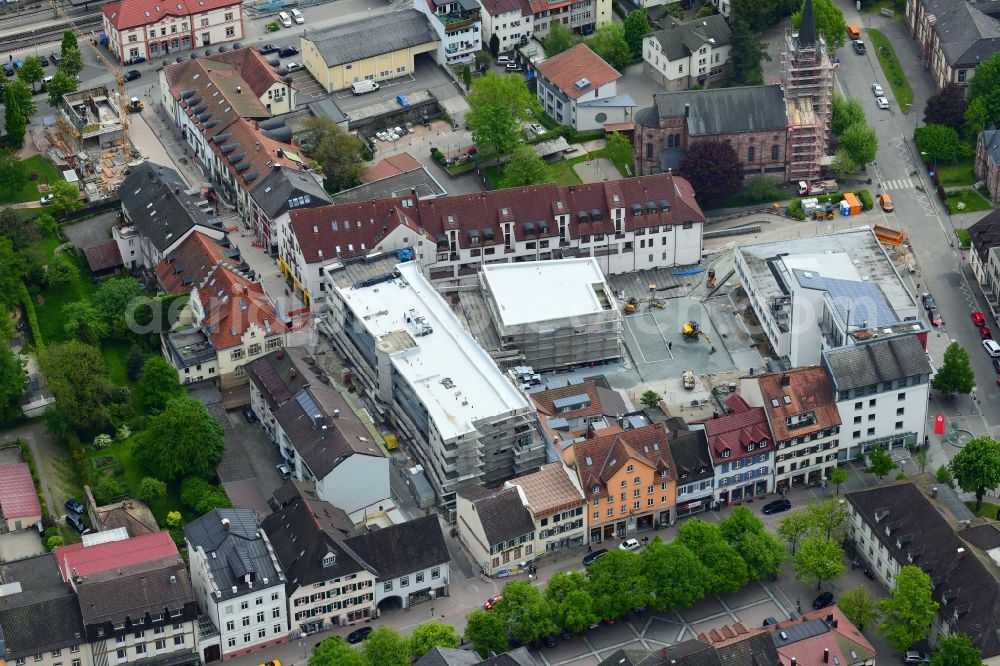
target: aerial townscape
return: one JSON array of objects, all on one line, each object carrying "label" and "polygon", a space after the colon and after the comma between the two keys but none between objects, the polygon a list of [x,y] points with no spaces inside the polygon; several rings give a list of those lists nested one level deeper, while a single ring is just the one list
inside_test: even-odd
[{"label": "aerial townscape", "polygon": [[1000,1],[978,0],[0,0],[0,303],[0,609],[0,666],[671,666],[1000,666]]}]

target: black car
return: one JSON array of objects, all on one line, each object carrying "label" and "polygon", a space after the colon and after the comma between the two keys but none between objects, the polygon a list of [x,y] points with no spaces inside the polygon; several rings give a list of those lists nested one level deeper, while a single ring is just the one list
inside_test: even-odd
[{"label": "black car", "polygon": [[854,49],[858,55],[862,55],[866,53],[866,48],[864,42],[859,40],[854,40],[853,45]]},{"label": "black car", "polygon": [[589,553],[583,558],[582,562],[584,566],[588,566],[602,557],[608,552],[607,549],[602,548]]},{"label": "black car", "polygon": [[769,515],[786,511],[791,508],[791,504],[790,500],[785,499],[781,499],[770,502],[763,507],[762,511],[765,515]]},{"label": "black car", "polygon": [[55,64],[57,67],[61,60],[61,56],[57,54],[53,53],[54,54],[50,54],[49,59],[54,66]]},{"label": "black car", "polygon": [[567,629],[563,629],[560,634],[560,637],[563,641],[572,639],[574,635],[573,632]]},{"label": "black car", "polygon": [[40,60],[43,67],[46,67],[50,65],[50,62],[48,57],[43,55],[44,56],[40,56]]},{"label": "black car", "polygon": [[242,413],[244,417],[248,423],[257,423],[258,419],[255,413],[250,405],[245,405],[242,409]]},{"label": "black car", "polygon": [[373,631],[373,627],[369,626],[364,626],[352,632],[348,635],[347,639],[350,644],[356,644],[365,640]]},{"label": "black car", "polygon": [[66,523],[71,527],[81,534],[89,532],[89,530],[81,517],[73,513],[71,513],[66,516]]},{"label": "black car", "polygon": [[924,292],[921,297],[922,304],[925,309],[929,310],[936,307],[936,303],[933,296],[929,292]]},{"label": "black car", "polygon": [[3,66],[4,72],[7,77],[12,77],[15,73],[15,67],[11,64],[4,64]]},{"label": "black car", "polygon": [[834,596],[831,592],[827,591],[816,597],[812,604],[812,608],[815,610],[819,610],[832,605],[834,600]]},{"label": "black car", "polygon": [[265,44],[258,47],[258,50],[261,55],[266,55],[277,52],[280,48],[278,46],[271,44]]},{"label": "black car", "polygon": [[141,72],[137,70],[130,70],[125,73],[124,77],[126,81],[132,81],[141,78]]},{"label": "black car", "polygon": [[298,55],[300,52],[296,47],[292,46],[281,47],[278,53],[279,57],[283,58]]},{"label": "black car", "polygon": [[83,514],[85,510],[83,505],[77,500],[73,498],[71,498],[66,501],[64,505],[66,509],[72,513],[79,515]]},{"label": "black car", "polygon": [[547,635],[542,638],[543,645],[547,648],[553,648],[559,645],[559,637],[555,635]]},{"label": "black car", "polygon": [[993,367],[995,368],[996,372],[1000,373],[1000,358],[993,358],[992,361]]}]

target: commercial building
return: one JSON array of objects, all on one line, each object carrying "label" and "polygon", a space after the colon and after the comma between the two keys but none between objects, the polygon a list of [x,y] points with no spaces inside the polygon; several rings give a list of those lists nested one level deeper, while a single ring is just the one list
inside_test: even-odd
[{"label": "commercial building", "polygon": [[538,84],[536,91],[539,102],[548,115],[561,124],[568,125],[579,131],[603,128],[606,123],[622,123],[630,116],[635,103],[629,95],[617,93],[617,81],[622,76],[585,44],[579,44],[564,52],[542,61],[535,66]]},{"label": "commercial building", "polygon": [[893,590],[898,571],[905,566],[915,565],[930,577],[932,599],[939,604],[929,639],[931,646],[936,646],[944,638],[953,634],[966,634],[979,651],[985,663],[997,663],[1000,653],[1000,590],[996,562],[1000,552],[1000,532],[992,521],[976,518],[948,486],[931,487],[905,480],[845,494],[849,511],[848,536],[853,542],[857,553],[887,590]]},{"label": "commercial building", "polygon": [[1000,312],[1000,253],[1000,212],[995,211],[985,216],[968,228],[971,246],[968,254],[970,266],[994,316]]},{"label": "commercial building", "polygon": [[418,0],[414,4],[414,8],[425,14],[431,27],[437,35],[438,46],[437,63],[446,66],[456,66],[473,62],[475,52],[483,48],[480,15],[481,9],[477,0]]},{"label": "commercial building", "polygon": [[331,198],[336,203],[367,201],[411,195],[415,192],[418,199],[435,198],[447,195],[447,191],[427,169],[409,153],[403,152],[378,161],[360,176],[360,185],[334,194]]},{"label": "commercial building", "polygon": [[180,243],[155,265],[154,271],[159,289],[170,294],[181,294],[200,287],[217,267],[222,266],[245,276],[250,274],[249,265],[243,261],[239,247],[233,245],[228,235],[216,239],[197,228],[192,233],[187,234]]},{"label": "commercial building", "polygon": [[945,0],[908,0],[905,9],[906,22],[921,51],[923,68],[930,69],[939,90],[951,82],[963,86],[974,76],[976,64],[989,59],[1000,47],[1000,15],[992,3],[983,0],[956,3]]},{"label": "commercial building", "polygon": [[25,463],[12,463],[8,464],[0,464],[0,533],[36,528],[43,518],[39,499],[39,492],[35,487],[29,465]]},{"label": "commercial building", "polygon": [[923,444],[925,437],[931,368],[925,349],[915,335],[898,335],[823,352],[822,364],[830,375],[841,421],[841,442],[838,448],[839,460],[852,460],[869,453],[877,446],[890,450]]},{"label": "commercial building", "polygon": [[322,29],[306,31],[300,39],[303,63],[312,76],[330,93],[351,88],[353,82],[365,80],[382,81],[412,74],[415,70],[415,60],[422,54],[437,54],[441,42],[425,15],[416,9],[402,9]]},{"label": "commercial building", "polygon": [[918,334],[926,341],[926,330],[918,318],[920,310],[882,246],[868,227],[828,235],[739,246],[733,251],[736,275],[747,295],[751,306],[777,358],[787,358],[792,367],[819,365],[821,350],[902,333]]},{"label": "commercial building", "polygon": [[1000,130],[991,129],[981,132],[977,138],[977,143],[975,167],[975,172],[977,179],[982,180],[986,186],[994,204],[1000,203]]},{"label": "commercial building", "polygon": [[539,415],[543,433],[556,454],[572,466],[574,460],[572,446],[590,434],[608,434],[605,429],[620,428],[619,420],[628,411],[622,397],[599,378],[590,378],[576,383],[569,382],[564,386],[529,393]]},{"label": "commercial building", "polygon": [[451,505],[456,489],[469,483],[495,484],[538,467],[545,458],[544,445],[537,429],[537,418],[527,398],[501,373],[490,357],[465,330],[447,304],[420,271],[415,262],[408,262],[358,281],[352,278],[349,270],[328,272],[326,285],[332,304],[326,318],[334,346],[352,370],[355,384],[378,420],[390,423],[411,443],[410,453],[420,460],[441,502]]},{"label": "commercial building", "polygon": [[709,449],[707,437],[704,428],[694,428],[688,429],[686,425],[681,429],[668,431],[668,446],[676,468],[676,496],[675,519],[697,514],[715,507],[715,469]]},{"label": "commercial building", "polygon": [[704,87],[725,74],[730,50],[730,30],[723,15],[717,14],[683,22],[666,17],[664,29],[650,34],[643,38],[643,59],[645,63],[645,73],[666,91],[677,91],[690,90],[695,84]]},{"label": "commercial building", "polygon": [[533,550],[536,558],[565,549],[579,546],[587,541],[587,510],[586,501],[575,472],[560,461],[543,466],[539,471],[513,479],[504,485],[518,489],[522,503],[529,513],[533,522],[535,539]]},{"label": "commercial building", "polygon": [[108,48],[123,63],[131,63],[141,58],[151,60],[174,55],[178,52],[243,39],[243,17],[241,1],[235,0],[200,0],[196,3],[189,0],[180,0],[174,3],[159,3],[152,0],[122,0],[101,5],[102,27],[109,40]]},{"label": "commercial building", "polygon": [[703,425],[715,471],[715,500],[722,505],[763,496],[774,491],[774,440],[763,408],[749,406],[741,396],[733,394],[725,402],[729,413],[705,421]]},{"label": "commercial building", "polygon": [[[788,666],[781,658],[765,628],[748,628],[739,623],[725,626],[721,629],[699,634],[697,638],[684,640],[667,647],[662,647],[650,652],[617,649],[601,662],[598,666],[722,666],[728,664],[753,664],[757,666]],[[813,663],[804,661],[803,665]]]},{"label": "commercial building", "polygon": [[214,626],[214,630],[203,635],[199,643],[203,661],[225,660],[265,649],[289,641],[289,627],[285,589],[285,577],[280,568],[272,545],[253,511],[248,509],[215,509],[189,523],[184,528],[192,581],[202,617]]},{"label": "commercial building", "polygon": [[460,540],[483,572],[490,576],[515,574],[521,571],[522,566],[535,557],[535,525],[518,489],[512,486],[506,486],[490,491],[477,484],[470,484],[457,491],[455,511]]},{"label": "commercial building", "polygon": [[621,310],[594,257],[561,260],[484,265],[480,272],[480,283],[492,321],[500,337],[501,349],[517,354],[520,361],[538,371],[565,369],[617,359],[622,357],[621,337],[622,323]]}]

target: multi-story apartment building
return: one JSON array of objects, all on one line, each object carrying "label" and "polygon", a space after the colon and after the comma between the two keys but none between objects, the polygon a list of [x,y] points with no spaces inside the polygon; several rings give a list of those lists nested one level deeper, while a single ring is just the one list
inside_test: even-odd
[{"label": "multi-story apartment building", "polygon": [[908,0],[905,9],[906,21],[920,48],[924,68],[929,69],[939,89],[952,82],[964,87],[973,76],[977,64],[988,59],[1000,49],[997,43],[997,36],[1000,32],[1000,14],[991,1],[975,0],[957,3],[946,0]]},{"label": "multi-story apartment building", "polygon": [[437,35],[439,44],[437,58],[438,63],[444,66],[452,66],[473,62],[475,52],[482,49],[482,27],[480,17],[481,8],[477,0],[417,0],[413,6],[426,15],[431,27]]},{"label": "multi-story apartment building", "polygon": [[978,179],[983,181],[994,204],[1000,203],[1000,130],[992,129],[978,133],[974,172]]},{"label": "multi-story apartment building", "polygon": [[676,469],[676,496],[675,519],[693,515],[712,509],[715,505],[715,469],[709,449],[705,430],[700,428],[689,429],[685,427],[668,433],[668,444]]},{"label": "multi-story apartment building", "polygon": [[574,453],[577,478],[587,500],[589,539],[591,543],[623,538],[636,532],[654,529],[654,525],[665,526],[672,523],[676,494],[676,470],[668,443],[667,433],[663,425],[649,425],[578,442],[574,447]]},{"label": "multi-story apartment building", "polygon": [[216,509],[187,524],[184,529],[192,580],[199,608],[218,631],[208,640],[201,640],[200,645],[204,661],[224,660],[262,650],[290,640],[285,587],[286,578],[279,565],[271,542],[260,526],[256,513],[249,509],[235,508],[231,509]]},{"label": "multi-story apartment building", "polygon": [[482,572],[488,575],[505,575],[519,572],[522,565],[535,558],[535,525],[517,487],[510,486],[488,491],[478,484],[462,487],[457,493],[455,511],[460,540],[479,566]]},{"label": "multi-story apartment building", "polygon": [[543,466],[539,471],[513,479],[504,485],[517,488],[522,502],[532,518],[535,537],[533,551],[536,558],[568,548],[579,546],[587,542],[587,504],[575,472],[560,461]]},{"label": "multi-story apartment building", "polygon": [[689,90],[694,85],[706,86],[725,74],[730,48],[730,30],[723,15],[718,14],[683,22],[667,18],[664,29],[647,35],[643,40],[643,59],[645,63],[645,73],[667,91]]},{"label": "multi-story apartment building", "polygon": [[580,131],[603,128],[605,124],[626,122],[635,106],[635,102],[628,94],[618,94],[617,82],[622,75],[584,44],[578,44],[570,49],[538,63],[535,67],[537,75],[537,87],[536,92],[539,103],[548,115],[561,124],[569,125]]},{"label": "multi-story apartment building", "polygon": [[842,426],[838,455],[840,460],[852,460],[869,453],[877,446],[890,450],[922,444],[925,436],[931,367],[924,347],[916,335],[897,335],[823,352],[822,364],[830,375]]},{"label": "multi-story apartment building", "polygon": [[740,395],[734,394],[725,401],[730,413],[702,422],[715,469],[715,501],[723,505],[766,495],[774,490],[774,440],[763,408],[750,407]]},{"label": "multi-story apartment building", "polygon": [[478,0],[483,9],[483,41],[487,44],[494,34],[498,37],[501,52],[509,52],[532,37],[543,39],[548,36],[552,22],[560,22],[579,34],[588,35],[601,26],[609,24],[612,20],[611,3],[607,0],[556,0],[549,2],[542,0]]},{"label": "multi-story apartment building", "polygon": [[181,0],[170,3],[160,3],[153,0],[119,0],[101,6],[103,29],[109,40],[108,47],[122,63],[131,63],[140,58],[151,60],[196,48],[202,48],[215,44],[243,39],[243,21],[242,4],[237,0],[200,0],[196,3],[189,0]]},{"label": "multi-story apartment building", "polygon": [[504,376],[412,261],[397,265],[385,260],[377,264],[360,266],[369,276],[362,280],[348,268],[328,273],[326,285],[332,302],[326,320],[334,346],[354,372],[353,382],[379,420],[391,423],[411,444],[410,452],[421,462],[440,500],[450,505],[459,486],[471,483],[495,484],[538,467],[545,459],[544,443],[537,430],[537,418],[527,398]]},{"label": "multi-story apartment building", "polygon": [[605,428],[618,427],[618,419],[628,411],[622,397],[605,382],[598,383],[593,377],[581,382],[541,391],[533,391],[529,395],[538,412],[543,433],[557,458],[563,458],[568,465],[573,465],[572,446],[577,439],[586,437],[590,433],[598,434]]},{"label": "multi-story apartment building", "polygon": [[643,269],[695,264],[701,259],[703,215],[688,181],[669,173],[653,176],[564,187],[548,184],[423,200],[406,196],[291,211],[289,226],[279,228],[279,265],[315,312],[328,308],[323,273],[346,262],[400,250],[410,250],[422,273],[437,283],[448,285],[475,284],[479,269],[485,264],[578,257],[595,257],[606,276]]},{"label": "multi-story apartment building", "polygon": [[994,316],[1000,313],[1000,211],[993,211],[968,228],[971,246],[968,254],[970,266]]},{"label": "multi-story apartment building", "polygon": [[488,43],[495,34],[499,42],[499,50],[503,52],[509,52],[518,46],[526,43],[533,33],[533,16],[527,3],[522,0],[480,0],[480,4],[483,10],[481,17],[482,21],[482,40]]}]

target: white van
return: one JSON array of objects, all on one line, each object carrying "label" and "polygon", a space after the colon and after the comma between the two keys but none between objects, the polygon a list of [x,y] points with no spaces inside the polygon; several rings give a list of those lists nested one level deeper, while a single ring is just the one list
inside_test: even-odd
[{"label": "white van", "polygon": [[352,85],[352,92],[356,95],[360,95],[373,92],[379,89],[379,84],[374,81],[365,79],[353,82]]},{"label": "white van", "polygon": [[287,12],[282,11],[278,15],[278,20],[280,24],[284,27],[289,28],[292,26],[292,22],[291,18]]},{"label": "white van", "polygon": [[304,24],[304,16],[302,12],[298,8],[294,8],[290,10],[291,16],[293,20],[296,24]]}]

